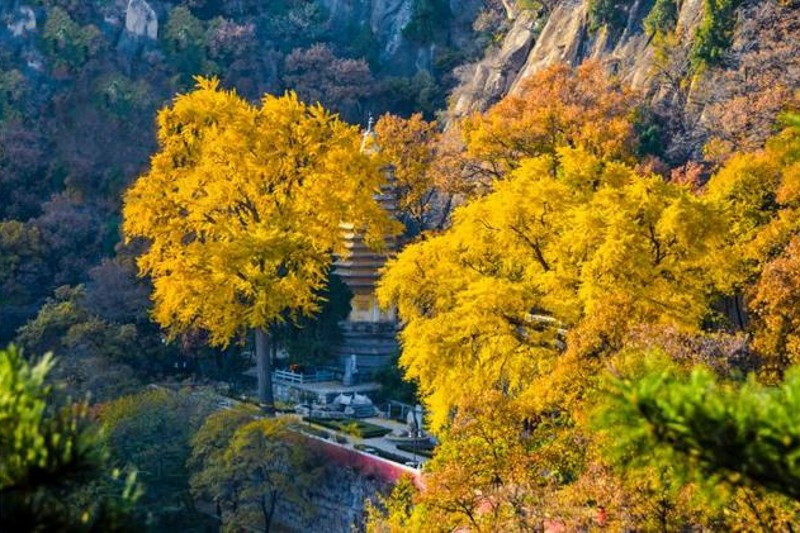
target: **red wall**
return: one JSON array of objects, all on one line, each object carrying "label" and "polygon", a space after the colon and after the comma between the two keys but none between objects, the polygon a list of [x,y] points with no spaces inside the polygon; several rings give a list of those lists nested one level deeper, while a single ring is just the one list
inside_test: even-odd
[{"label": "red wall", "polygon": [[419,470],[353,449],[347,448],[340,444],[313,437],[309,439],[309,445],[318,451],[332,462],[343,466],[357,469],[366,475],[373,475],[378,478],[393,483],[403,476],[411,476],[418,487],[422,488],[421,474]]}]

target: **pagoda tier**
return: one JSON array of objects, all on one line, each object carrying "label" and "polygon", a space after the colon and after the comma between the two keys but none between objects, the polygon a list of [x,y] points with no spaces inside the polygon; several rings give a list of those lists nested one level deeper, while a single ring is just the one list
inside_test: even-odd
[{"label": "pagoda tier", "polygon": [[346,366],[350,358],[355,354],[360,381],[368,379],[377,371],[391,364],[393,356],[398,352],[398,344],[395,337],[396,333],[396,323],[387,321],[381,322],[360,322],[342,321],[340,325],[342,334],[342,343],[334,348],[333,352],[337,356],[342,367]]},{"label": "pagoda tier", "polygon": [[[335,272],[350,289],[356,297],[374,293],[375,284],[380,276],[379,272],[389,256],[395,253],[398,247],[398,240],[396,236],[390,235],[386,236],[384,250],[376,251],[368,247],[365,243],[361,232],[351,224],[343,222],[340,226],[344,246],[349,252],[342,257],[337,258],[335,264]],[[395,218],[397,211],[396,193],[394,188],[393,169],[390,167],[384,170],[387,174],[387,184],[383,186],[381,192],[376,195],[376,199],[384,210],[391,216]]]},{"label": "pagoda tier", "polygon": [[335,272],[354,293],[366,293],[374,291],[375,285],[380,276],[379,272],[385,263],[388,256],[396,250],[396,238],[387,238],[385,253],[378,253],[367,247],[361,236],[351,231],[344,231],[343,236],[346,242],[345,246],[349,252],[347,256],[337,259],[335,266]]}]

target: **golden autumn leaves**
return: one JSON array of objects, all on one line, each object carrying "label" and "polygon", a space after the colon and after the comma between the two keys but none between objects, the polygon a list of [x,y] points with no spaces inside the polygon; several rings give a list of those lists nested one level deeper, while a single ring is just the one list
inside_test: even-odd
[{"label": "golden autumn leaves", "polygon": [[[533,402],[538,410],[565,400],[558,395],[558,387],[579,388],[582,381],[568,371],[564,383],[553,382],[579,354],[598,353],[620,344],[627,328],[637,323],[661,323],[696,329],[706,312],[716,279],[723,276],[724,221],[721,210],[710,201],[636,166],[632,151],[635,141],[630,117],[634,101],[628,91],[589,66],[575,73],[561,66],[541,74],[527,92],[506,99],[487,113],[469,119],[465,126],[466,156],[481,162],[487,173],[495,175],[489,194],[472,199],[454,212],[452,228],[408,247],[386,270],[378,295],[386,305],[396,305],[404,323],[402,364],[427,395],[436,427],[445,424],[459,403],[491,386],[505,390],[508,397]],[[564,334],[570,357],[562,357]]]},{"label": "golden autumn leaves", "polygon": [[[601,438],[588,420],[602,398],[600,383],[606,371],[631,366],[630,338],[641,325],[701,337],[709,324],[725,323],[720,301],[739,297],[746,287],[755,320],[755,347],[765,355],[775,354],[778,373],[793,361],[800,345],[800,326],[795,318],[800,292],[795,271],[800,253],[796,238],[800,159],[798,128],[789,128],[756,153],[735,155],[701,191],[663,178],[635,156],[635,96],[590,64],[576,71],[556,66],[529,80],[526,87],[485,113],[472,116],[459,124],[463,146],[460,169],[483,179],[484,186],[453,212],[451,227],[412,244],[387,265],[377,294],[384,305],[395,305],[403,322],[401,364],[408,378],[416,380],[428,406],[431,425],[443,440],[428,468],[429,481],[406,525],[419,520],[477,531],[541,527],[545,517],[554,516],[574,528],[596,526],[589,500],[611,507],[618,527],[648,527],[651,511],[670,485],[652,471],[616,475],[599,456]],[[681,520],[697,509],[675,499]]]},{"label": "golden autumn leaves", "polygon": [[384,236],[397,231],[397,223],[388,218],[373,197],[386,179],[375,159],[359,151],[360,132],[317,105],[305,105],[292,92],[280,97],[266,95],[257,107],[248,103],[234,92],[220,89],[217,81],[199,78],[196,90],[178,97],[158,114],[159,152],[152,158],[150,171],[140,177],[124,197],[124,231],[127,238],[144,238],[150,245],[139,260],[140,271],[153,279],[154,318],[172,334],[196,328],[207,331],[213,344],[222,345],[251,328],[265,328],[294,314],[308,314],[317,309],[319,289],[326,283],[332,252],[344,253],[338,226],[345,221],[363,230],[368,242],[379,247]]},{"label": "golden autumn leaves", "polygon": [[125,198],[125,233],[152,243],[140,260],[140,269],[154,279],[155,318],[172,332],[197,328],[209,331],[213,342],[221,345],[247,329],[265,328],[293,313],[313,313],[330,265],[330,252],[342,252],[338,228],[345,220],[364,230],[374,244],[396,229],[372,197],[384,181],[378,166],[388,161],[395,163],[401,210],[419,228],[432,211],[433,187],[461,194],[448,230],[425,232],[386,266],[377,296],[385,306],[396,306],[403,322],[401,367],[417,382],[442,443],[430,467],[429,490],[421,498],[429,522],[491,530],[511,524],[538,526],[542,516],[586,513],[586,498],[605,498],[615,517],[632,516],[651,505],[647,491],[663,482],[647,473],[621,480],[599,457],[599,438],[587,422],[604,370],[629,363],[630,336],[642,325],[701,336],[706,325],[724,320],[717,302],[747,292],[755,322],[755,347],[774,359],[778,374],[800,353],[800,328],[793,312],[800,300],[796,272],[800,250],[796,240],[800,158],[797,128],[789,128],[756,153],[736,155],[700,190],[665,179],[636,157],[635,96],[592,64],[575,71],[562,67],[550,68],[486,113],[473,115],[441,134],[419,117],[382,119],[377,128],[382,150],[379,156],[359,153],[359,132],[316,106],[306,106],[290,94],[251,105],[206,79],[159,114],[160,152]]}]

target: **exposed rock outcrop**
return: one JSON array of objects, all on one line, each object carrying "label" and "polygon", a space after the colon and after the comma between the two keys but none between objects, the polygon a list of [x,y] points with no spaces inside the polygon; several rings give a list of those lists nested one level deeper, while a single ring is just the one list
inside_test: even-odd
[{"label": "exposed rock outcrop", "polygon": [[12,36],[19,37],[28,32],[35,32],[37,27],[37,23],[35,14],[32,8],[28,6],[19,6],[12,14],[9,18],[6,25]]},{"label": "exposed rock outcrop", "polygon": [[502,47],[495,53],[488,56],[485,60],[467,67],[459,73],[463,83],[453,100],[453,112],[460,116],[476,110],[484,109],[509,91],[523,68],[536,38],[538,17],[533,13],[526,11],[519,15],[503,42]]},{"label": "exposed rock outcrop", "polygon": [[578,62],[586,45],[593,43],[587,42],[586,16],[587,4],[581,0],[564,0],[556,6],[547,19],[544,27],[517,78],[512,85],[512,90],[519,85],[520,81],[552,64],[561,62],[574,64]]},{"label": "exposed rock outcrop", "polygon": [[[627,24],[620,35],[614,35],[606,26],[593,33],[589,31],[588,0],[560,0],[550,12],[542,15],[523,10],[517,17],[499,49],[490,51],[483,61],[464,69],[469,75],[463,76],[464,82],[456,91],[454,112],[457,116],[470,111],[484,108],[508,93],[518,89],[521,81],[555,63],[565,63],[575,66],[588,59],[598,60],[635,88],[648,88],[654,81],[652,70],[653,48],[650,36],[645,33],[642,23],[652,3],[646,0],[638,0],[630,7]],[[703,0],[684,0],[679,14],[678,31],[684,34],[683,43],[689,44],[702,14]],[[506,76],[505,83],[497,83],[498,76],[486,73],[503,72]],[[521,50],[525,50],[525,56],[520,58]]]},{"label": "exposed rock outcrop", "polygon": [[[695,154],[710,130],[718,127],[720,108],[737,97],[752,102],[758,92],[783,87],[789,92],[800,87],[800,9],[780,4],[776,0],[748,1],[738,10],[733,43],[722,65],[694,78],[689,69],[689,52],[704,11],[704,0],[685,0],[681,2],[677,26],[678,44],[669,50],[668,61],[656,61],[654,38],[645,32],[643,22],[653,4],[648,0],[638,0],[630,5],[626,27],[613,30],[603,27],[594,32],[590,31],[588,12],[589,0],[559,0],[549,13],[537,16],[523,11],[517,17],[499,48],[488,51],[486,57],[478,63],[462,68],[461,85],[454,90],[451,100],[450,116],[456,117],[487,108],[505,95],[519,90],[521,82],[550,65],[561,62],[576,66],[588,59],[597,60],[624,81],[640,91],[655,105],[669,105],[671,113],[684,122],[674,141],[678,146],[670,147],[676,160]],[[753,144],[758,144],[769,130],[759,123]],[[763,113],[765,124],[769,124],[779,107]]]},{"label": "exposed rock outcrop", "polygon": [[370,27],[382,45],[382,55],[389,56],[395,54],[403,44],[403,30],[410,21],[413,14],[413,0],[380,0],[372,3],[370,17]]},{"label": "exposed rock outcrop", "polygon": [[[381,64],[391,64],[397,75],[411,75],[420,70],[429,70],[433,69],[434,44],[415,42],[408,39],[404,31],[414,16],[415,0],[319,0],[329,18],[330,28],[367,28],[374,38],[376,45],[376,51]],[[454,47],[463,45],[472,34],[471,24],[482,5],[482,0],[450,0],[451,19],[437,26],[438,40],[450,43]],[[431,36],[431,42],[437,40]]]},{"label": "exposed rock outcrop", "polygon": [[158,20],[155,12],[151,6],[144,0],[129,0],[126,11],[125,18],[125,28],[127,32],[133,36],[152,39],[156,39],[158,35]]}]

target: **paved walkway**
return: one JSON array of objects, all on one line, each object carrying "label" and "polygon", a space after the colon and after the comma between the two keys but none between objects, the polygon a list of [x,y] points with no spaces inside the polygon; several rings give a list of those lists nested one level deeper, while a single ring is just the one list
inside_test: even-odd
[{"label": "paved walkway", "polygon": [[[346,439],[346,444],[339,444],[345,447],[355,449],[354,446],[358,444],[381,450],[388,453],[405,458],[410,462],[419,464],[423,464],[429,459],[424,456],[401,450],[396,447],[396,445],[385,437],[379,437],[366,439],[352,436],[327,428],[321,428],[327,431],[341,436]],[[395,421],[377,417],[362,419],[362,420],[391,430],[406,429],[406,425]],[[295,415],[287,414],[282,416],[297,416]]]}]

